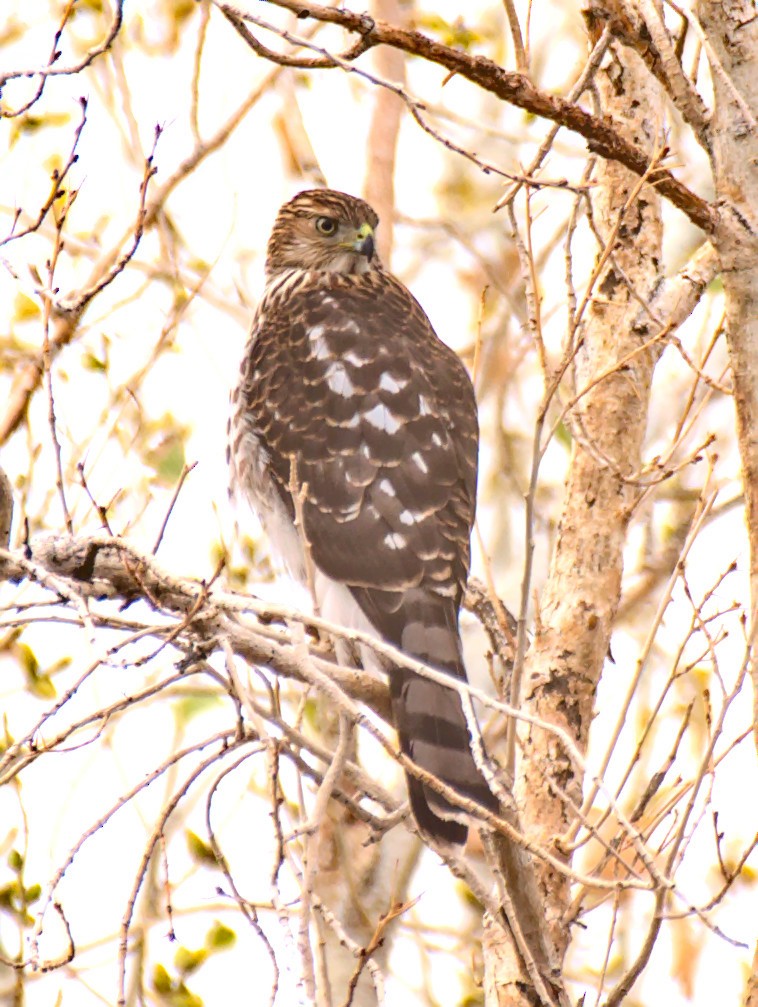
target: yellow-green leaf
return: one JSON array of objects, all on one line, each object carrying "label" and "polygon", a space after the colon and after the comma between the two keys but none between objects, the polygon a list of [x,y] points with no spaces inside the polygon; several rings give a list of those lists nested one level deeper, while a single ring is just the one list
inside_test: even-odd
[{"label": "yellow-green leaf", "polygon": [[41,884],[35,883],[24,890],[24,897],[26,905],[31,905],[39,899],[41,894]]},{"label": "yellow-green leaf", "polygon": [[236,933],[231,929],[218,921],[214,921],[214,923],[206,938],[206,947],[210,949],[224,949],[233,946],[236,941]]},{"label": "yellow-green leaf", "polygon": [[197,995],[193,993],[181,982],[171,997],[171,1007],[203,1007],[203,1000]]},{"label": "yellow-green leaf", "polygon": [[198,693],[184,697],[177,701],[174,705],[174,714],[178,724],[182,726],[195,717],[209,710],[217,707],[221,701],[218,696]]},{"label": "yellow-green leaf", "polygon": [[29,681],[29,690],[36,698],[47,700],[53,699],[57,696],[57,692],[51,678],[45,674],[40,674]]},{"label": "yellow-green leaf", "polygon": [[0,48],[6,47],[22,38],[27,26],[14,17],[10,17],[0,31]]},{"label": "yellow-green leaf", "polygon": [[180,476],[185,464],[184,440],[187,432],[169,416],[164,416],[157,426],[159,435],[145,454],[146,461],[152,466],[160,480],[170,486],[174,486]]},{"label": "yellow-green leaf", "polygon": [[173,987],[172,981],[167,971],[163,965],[157,964],[153,970],[152,980],[154,989],[160,994],[164,995],[170,993]]},{"label": "yellow-green leaf", "polygon": [[193,951],[187,948],[180,947],[175,954],[175,965],[185,975],[194,971],[202,965],[207,960],[208,954],[208,950],[203,948]]},{"label": "yellow-green leaf", "polygon": [[573,440],[571,433],[567,425],[562,421],[556,426],[555,433],[556,438],[561,445],[565,447],[571,447]]},{"label": "yellow-green leaf", "polygon": [[83,358],[83,364],[86,370],[101,372],[105,372],[107,368],[106,362],[101,360],[92,353],[86,352]]},{"label": "yellow-green leaf", "polygon": [[28,645],[24,643],[18,643],[15,647],[15,654],[27,679],[34,679],[39,673],[39,663],[34,653]]},{"label": "yellow-green leaf", "polygon": [[16,294],[14,301],[14,316],[17,321],[24,322],[39,317],[41,313],[39,304],[22,292]]},{"label": "yellow-green leaf", "polygon": [[206,863],[217,867],[217,861],[211,846],[195,833],[191,830],[187,830],[185,836],[188,850],[192,859],[200,863]]},{"label": "yellow-green leaf", "polygon": [[174,0],[174,15],[175,21],[179,24],[193,15],[198,6],[195,0]]}]

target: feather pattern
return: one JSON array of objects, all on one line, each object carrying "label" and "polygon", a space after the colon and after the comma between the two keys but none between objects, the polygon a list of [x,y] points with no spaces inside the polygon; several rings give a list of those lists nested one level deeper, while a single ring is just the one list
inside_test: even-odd
[{"label": "feather pattern", "polygon": [[[344,625],[366,629],[416,658],[465,681],[457,617],[468,572],[476,493],[478,430],[476,406],[471,382],[457,355],[438,339],[425,313],[407,289],[377,262],[371,237],[378,220],[368,204],[342,193],[318,190],[301,194],[281,209],[268,246],[266,290],[256,312],[232,404],[230,455],[233,485],[247,496],[277,550],[296,577],[305,578],[302,548],[294,524],[293,477],[301,493],[303,530],[317,574],[317,595],[324,616]],[[497,804],[474,761],[459,694],[407,670],[389,667],[393,716],[403,752],[459,792],[497,811]],[[409,795],[419,827],[430,836],[453,843],[465,842],[467,828],[459,810],[409,775]]]}]

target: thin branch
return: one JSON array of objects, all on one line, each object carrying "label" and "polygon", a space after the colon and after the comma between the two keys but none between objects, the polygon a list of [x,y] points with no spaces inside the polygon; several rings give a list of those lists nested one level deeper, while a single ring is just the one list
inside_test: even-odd
[{"label": "thin branch", "polygon": [[197,467],[197,461],[190,464],[184,464],[162,523],[152,550],[153,555],[157,554],[179,495],[189,474]]},{"label": "thin branch", "polygon": [[[604,57],[611,39],[611,33],[610,28],[606,28],[594,45],[581,74],[568,93],[567,100],[575,103],[581,98],[598,69]],[[532,177],[538,170],[551,148],[560,129],[560,125],[556,125],[551,128],[525,172],[526,177]],[[499,199],[494,208],[498,210],[509,204],[514,199],[520,188],[522,183],[518,182],[513,186]]]},{"label": "thin branch", "polygon": [[506,14],[510,33],[514,49],[514,54],[516,63],[516,67],[519,73],[528,74],[529,70],[528,60],[524,45],[518,17],[513,0],[503,0],[503,4]]},{"label": "thin branch", "polygon": [[[105,537],[78,542],[63,539],[48,541],[41,551],[47,563],[60,570],[62,564],[84,595],[102,596],[103,592],[131,599],[146,596],[150,603],[185,613],[183,623],[186,633],[196,632],[207,647],[209,640],[228,636],[235,653],[318,687],[359,726],[367,730],[401,767],[476,819],[488,825],[574,881],[594,887],[617,888],[617,883],[583,876],[567,867],[563,859],[520,834],[509,822],[463,796],[396,750],[371,720],[347,697],[354,694],[387,717],[387,686],[366,674],[356,675],[355,669],[344,669],[315,656],[304,662],[291,644],[278,644],[231,616],[236,610],[257,610],[269,618],[277,615],[325,631],[329,635],[367,646],[396,664],[480,701],[485,706],[548,732],[558,740],[576,767],[604,795],[650,877],[651,883],[630,879],[622,883],[629,888],[672,887],[671,880],[663,876],[645,847],[638,830],[629,820],[602,780],[593,775],[580,751],[565,729],[494,699],[478,689],[412,659],[394,647],[357,630],[347,630],[325,620],[277,606],[214,591],[200,608],[199,601],[208,595],[207,585],[159,574],[152,557],[137,553],[123,542]],[[5,553],[10,561],[2,572],[11,579],[30,574],[39,578],[45,566]],[[6,757],[17,755],[17,746],[10,746]],[[185,615],[195,612],[192,626]],[[176,636],[176,629],[168,628],[169,635]]]},{"label": "thin branch", "polygon": [[[347,995],[342,1007],[351,1007],[359,978],[364,968],[371,968],[372,956],[383,945],[385,938],[385,932],[392,923],[415,905],[417,900],[413,900],[402,903],[394,903],[378,920],[371,938],[365,947],[359,949],[357,955],[359,962],[349,981]],[[383,1001],[382,990],[374,981],[377,994],[377,1007],[381,1007]]]},{"label": "thin branch", "polygon": [[[650,624],[649,630],[633,676],[621,705],[615,727],[612,733],[597,775],[602,778],[607,771],[617,742],[629,715],[631,705],[648,658],[654,646],[658,631],[668,608],[675,588],[688,555],[698,539],[698,533],[713,504],[716,494],[707,488],[699,501],[697,510],[693,516],[675,568],[670,577]],[[582,818],[589,816],[598,792],[594,785],[588,791],[582,810]],[[567,850],[572,846],[581,824],[578,819],[561,842],[561,848]]]},{"label": "thin branch", "polygon": [[[355,66],[351,62],[304,38],[251,14],[245,14],[245,19],[275,34],[292,45],[306,48],[321,54],[322,58],[329,61],[329,67],[337,67],[348,73],[355,75],[398,96],[405,104],[409,112],[421,129],[446,148],[474,164],[485,174],[493,174],[515,183],[540,188],[548,187],[572,191],[575,187],[566,179],[553,180],[544,178],[531,178],[519,173],[510,172],[482,159],[470,150],[456,143],[433,128],[422,114],[427,109],[424,104],[413,97],[401,86]],[[270,58],[275,63],[286,66],[275,52]]]},{"label": "thin branch", "polygon": [[234,751],[240,744],[247,743],[247,738],[230,745],[221,752],[217,752],[202,761],[185,779],[176,790],[170,799],[164,803],[161,813],[144,850],[122,920],[119,943],[118,968],[118,986],[117,1007],[126,1007],[126,961],[128,953],[128,939],[137,899],[145,879],[146,874],[156,846],[164,832],[166,824],[188,791],[199,778],[222,757]]},{"label": "thin branch", "polygon": [[[221,147],[255,104],[267,93],[282,71],[281,67],[275,66],[208,140],[200,142],[176,170],[154,193],[153,197],[146,203],[142,228],[144,232],[154,226],[170,195],[203,161]],[[29,401],[38,387],[43,372],[42,361],[35,359],[29,363],[15,379],[5,413],[0,419],[0,446],[10,437],[24,417]],[[135,234],[133,224],[110,250],[95,263],[86,290],[93,290],[103,276],[111,272],[118,258],[119,249]],[[54,354],[71,341],[83,311],[83,307],[78,314],[70,311],[58,317],[58,329],[51,342],[51,349]],[[60,185],[70,165],[76,161],[75,149],[84,121],[77,130],[69,157],[69,162],[59,176],[53,175],[54,186],[50,199],[50,206],[60,190]],[[43,206],[37,220],[21,234],[11,233],[4,241],[39,229],[49,209]],[[76,303],[76,297],[72,296],[70,302]]]},{"label": "thin branch", "polygon": [[[14,504],[12,487],[9,479],[4,470],[0,467],[0,549],[7,550],[9,546]],[[0,558],[0,567],[3,561]]]},{"label": "thin branch", "polygon": [[[639,0],[639,9],[650,40],[658,53],[662,70],[661,77],[673,101],[685,120],[691,127],[697,140],[707,152],[710,148],[710,112],[692,83],[685,74],[662,16],[662,8],[652,0]],[[641,36],[643,32],[638,32],[637,39]]]},{"label": "thin branch", "polygon": [[111,47],[122,26],[124,0],[117,0],[112,22],[102,43],[90,50],[87,56],[77,64],[65,67],[57,67],[53,65],[60,56],[57,46],[64,28],[73,9],[75,0],[71,0],[65,9],[55,36],[52,51],[47,65],[38,69],[27,69],[11,71],[0,76],[0,91],[11,80],[36,76],[41,78],[37,91],[31,102],[17,110],[10,112],[0,108],[0,116],[11,118],[22,114],[41,97],[44,84],[49,77],[67,75],[75,76]]},{"label": "thin branch", "polygon": [[73,166],[78,160],[77,148],[87,120],[87,98],[80,98],[81,118],[75,129],[70,149],[65,163],[62,170],[57,168],[52,171],[50,178],[52,185],[49,193],[32,222],[18,232],[15,227],[20,215],[15,216],[10,232],[0,242],[1,247],[11,242],[16,241],[38,231],[54,204],[64,193],[62,185]]},{"label": "thin branch", "polygon": [[[56,330],[48,340],[47,354],[50,362],[58,351],[70,342],[85,309],[92,299],[115,280],[134,257],[144,232],[147,216],[146,202],[149,183],[156,171],[153,160],[161,129],[156,126],[153,147],[145,162],[143,177],[140,186],[137,216],[131,232],[131,243],[125,251],[108,265],[108,257],[100,263],[87,286],[63,300],[55,300],[51,307],[51,314],[56,323]],[[41,354],[29,362],[15,379],[4,414],[0,420],[0,444],[4,443],[16,429],[24,417],[30,399],[39,384],[45,369],[45,355]],[[82,99],[83,119],[77,132],[75,143],[83,127],[86,104]],[[58,196],[65,171],[57,181],[54,199]],[[53,292],[44,287],[40,292],[43,297],[52,298]],[[73,146],[70,164],[75,162],[76,157]],[[36,224],[37,228],[47,211],[46,209]],[[34,229],[34,225],[23,233]]]},{"label": "thin branch", "polygon": [[[351,61],[366,51],[372,45],[367,36],[361,37],[357,42],[342,53],[333,57],[328,54],[320,57],[298,57],[276,52],[263,45],[249,30],[244,22],[243,17],[247,17],[251,22],[258,23],[253,16],[242,15],[234,9],[227,5],[221,5],[220,9],[222,13],[240,35],[254,51],[258,55],[281,66],[305,69],[327,69],[339,67],[342,61]],[[281,37],[286,37],[283,32]]]},{"label": "thin branch", "polygon": [[[308,17],[326,23],[337,24],[357,34],[370,45],[386,44],[439,65],[505,101],[538,116],[551,120],[581,135],[587,142],[589,151],[620,163],[640,177],[650,172],[650,161],[647,153],[627,140],[621,127],[609,116],[597,117],[570,101],[540,90],[521,74],[507,71],[490,59],[446,46],[417,31],[399,28],[340,8],[328,7],[305,0],[269,0],[273,5],[290,11],[302,18]],[[658,166],[650,182],[694,223],[710,235],[718,223],[718,214],[714,207],[683,185],[668,169]],[[223,13],[230,12],[240,19],[259,20],[220,0],[212,0]]]}]

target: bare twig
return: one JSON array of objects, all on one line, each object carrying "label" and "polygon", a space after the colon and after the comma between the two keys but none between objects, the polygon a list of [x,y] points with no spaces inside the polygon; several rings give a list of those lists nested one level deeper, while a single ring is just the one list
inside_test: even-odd
[{"label": "bare twig", "polygon": [[62,186],[69,173],[78,160],[77,148],[87,121],[87,98],[80,98],[79,103],[81,110],[81,118],[75,129],[68,155],[65,163],[62,169],[55,168],[50,175],[51,183],[50,192],[40,208],[35,218],[21,230],[16,230],[16,225],[20,214],[16,214],[10,233],[0,240],[0,247],[23,238],[38,231],[56,201],[61,198],[64,192]]},{"label": "bare twig", "polygon": [[[146,202],[149,183],[157,170],[153,164],[154,154],[161,130],[156,126],[152,151],[145,161],[144,172],[140,187],[137,216],[132,232],[130,246],[109,265],[104,262],[100,264],[89,284],[64,300],[55,300],[49,309],[57,327],[48,340],[47,350],[48,362],[52,362],[54,355],[71,340],[86,306],[123,271],[136,253],[144,231],[147,214]],[[22,373],[15,379],[4,414],[0,421],[0,444],[4,443],[15,430],[24,417],[29,400],[38,386],[45,369],[45,356],[41,354],[23,368]],[[50,205],[60,192],[60,182],[66,174],[65,170],[55,183],[55,193]],[[41,294],[48,299],[52,298],[52,292],[42,289]],[[74,142],[81,133],[85,120],[84,115]],[[74,144],[69,163],[75,163]],[[45,210],[36,226],[38,227],[48,210]],[[83,100],[83,111],[87,105]]]},{"label": "bare twig", "polygon": [[[330,69],[340,66],[341,61],[351,61],[366,51],[372,44],[368,34],[362,37],[343,53],[333,57],[328,54],[318,57],[298,57],[274,51],[265,46],[252,34],[244,23],[245,19],[260,23],[257,18],[242,14],[227,4],[217,4],[222,13],[256,54],[281,66],[305,69]],[[286,34],[282,32],[282,37],[287,38]]]},{"label": "bare twig", "polygon": [[[277,644],[230,617],[235,610],[246,608],[313,626],[333,636],[367,646],[392,662],[475,699],[494,710],[550,733],[558,740],[581,775],[589,773],[585,758],[564,729],[491,698],[480,690],[409,658],[396,648],[357,630],[348,631],[323,619],[275,606],[214,592],[201,607],[209,587],[159,574],[152,558],[135,552],[117,539],[88,539],[67,553],[60,539],[56,548],[43,550],[47,562],[60,570],[61,561],[85,595],[101,596],[108,582],[123,598],[148,597],[152,604],[176,608],[185,614],[180,625],[186,633],[194,626],[205,643],[216,635],[227,635],[235,652],[316,686],[368,733],[407,771],[473,817],[490,826],[574,881],[594,887],[616,888],[617,883],[583,875],[566,866],[564,860],[520,834],[508,821],[485,810],[476,802],[466,798],[424,770],[390,744],[382,732],[348,698],[348,694],[357,695],[387,716],[387,691],[384,683],[374,683],[365,673],[357,677],[354,669],[345,669],[344,675],[336,665],[313,656],[306,664],[293,651],[292,645]],[[672,887],[672,881],[662,875],[646,849],[639,832],[628,819],[603,782],[593,774],[587,778],[602,792],[648,873],[651,882],[629,880],[618,883],[632,887]],[[40,577],[40,566],[15,556],[4,572],[9,577],[31,573]],[[176,640],[179,627],[169,627],[167,634]],[[191,623],[186,614],[195,613]]]},{"label": "bare twig", "polygon": [[40,78],[37,90],[29,102],[15,111],[4,110],[0,106],[0,116],[12,118],[22,114],[38,101],[42,94],[45,83],[49,77],[65,75],[72,76],[77,75],[111,47],[121,28],[123,17],[123,0],[116,0],[113,18],[108,31],[102,43],[91,49],[85,58],[78,63],[64,67],[58,67],[54,65],[59,58],[58,44],[62,33],[73,11],[75,0],[69,0],[65,8],[55,35],[51,53],[47,65],[41,68],[10,71],[0,76],[0,90],[11,80],[36,76]]},{"label": "bare twig", "polygon": [[[567,100],[577,102],[582,96],[600,65],[609,45],[611,37],[610,29],[606,28],[601,36],[595,43],[581,74],[567,95]],[[551,128],[525,172],[526,177],[532,177],[537,172],[552,146],[560,128],[558,124]],[[493,209],[498,210],[508,205],[515,197],[521,187],[522,183],[517,181],[499,200]]]},{"label": "bare twig", "polygon": [[156,555],[164,536],[168,523],[186,479],[188,475],[192,472],[197,465],[197,461],[192,463],[184,465],[160,528],[154,545],[152,551],[153,555]]},{"label": "bare twig", "polygon": [[[302,17],[308,17],[327,23],[337,24],[357,34],[371,45],[387,44],[444,67],[503,100],[534,114],[551,120],[583,136],[592,152],[620,163],[639,176],[649,173],[651,163],[646,153],[627,140],[622,129],[608,116],[601,118],[592,115],[575,103],[538,89],[523,75],[507,71],[488,58],[443,45],[417,31],[403,29],[342,9],[299,0],[269,0],[275,5],[291,11]],[[650,182],[699,227],[710,234],[719,220],[715,209],[676,179],[670,171],[659,166]],[[260,21],[219,0],[213,0],[219,8],[244,19]]]},{"label": "bare twig", "polygon": [[516,63],[516,67],[519,73],[528,74],[529,70],[528,60],[523,41],[518,17],[513,0],[503,0],[503,4],[506,14],[511,38],[514,48],[514,52]]},{"label": "bare twig", "polygon": [[7,550],[10,542],[10,535],[12,523],[13,511],[13,493],[10,481],[4,470],[0,467],[0,549]]}]

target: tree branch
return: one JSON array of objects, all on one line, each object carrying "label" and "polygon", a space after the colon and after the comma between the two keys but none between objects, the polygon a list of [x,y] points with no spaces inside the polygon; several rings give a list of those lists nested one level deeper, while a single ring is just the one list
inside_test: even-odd
[{"label": "tree branch", "polygon": [[[228,639],[233,651],[252,663],[271,667],[286,676],[307,682],[292,647],[267,634],[265,621],[256,626],[248,625],[207,598],[208,589],[205,583],[175,577],[162,571],[154,561],[148,563],[125,543],[113,538],[78,539],[67,536],[45,538],[29,546],[30,557],[27,561],[11,553],[0,573],[9,581],[36,580],[51,590],[61,592],[69,581],[80,596],[99,599],[112,598],[129,603],[144,599],[155,608],[174,615],[193,616],[194,629],[202,631],[198,637],[210,641],[221,634]],[[330,675],[346,694],[365,703],[385,719],[389,719],[389,704],[386,684],[364,673],[330,664]],[[244,610],[244,601],[240,596],[238,608]]]},{"label": "tree branch", "polygon": [[68,75],[73,76],[78,74],[104,53],[110,49],[121,28],[123,21],[123,0],[117,0],[110,26],[102,42],[91,49],[87,55],[78,63],[70,66],[60,67],[54,66],[61,54],[57,47],[66,24],[70,17],[74,7],[74,2],[68,3],[62,16],[59,27],[55,35],[51,53],[47,65],[38,69],[27,69],[11,71],[0,76],[0,92],[10,80],[38,76],[40,80],[36,91],[31,100],[16,110],[0,109],[0,117],[12,118],[21,115],[36,103],[42,95],[48,77]]},{"label": "tree branch", "polygon": [[[714,241],[722,259],[728,347],[733,377],[737,427],[750,546],[751,640],[755,637],[758,607],[758,211],[758,136],[754,125],[758,114],[758,19],[753,5],[742,0],[726,5],[704,0],[697,6],[712,69],[715,100],[713,120],[713,163],[717,192],[724,206]],[[753,666],[755,741],[758,747],[758,667]]]},{"label": "tree branch", "polygon": [[[526,661],[525,707],[543,718],[562,725],[584,752],[592,719],[595,693],[608,651],[612,626],[620,593],[624,541],[636,493],[625,477],[638,470],[646,423],[653,368],[662,348],[656,345],[640,352],[645,343],[638,301],[613,267],[615,256],[646,304],[661,284],[660,265],[662,228],[658,188],[643,186],[615,161],[601,161],[601,183],[593,193],[594,215],[604,226],[596,266],[576,320],[582,315],[581,333],[569,331],[567,359],[573,359],[578,394],[569,417],[574,443],[561,520],[533,643]],[[516,797],[527,834],[540,836],[540,844],[549,845],[571,826],[584,782],[549,738],[527,732],[522,738],[525,753],[516,782]],[[627,129],[652,151],[647,161],[655,162],[655,142],[649,113],[657,101],[652,79],[635,53],[614,46],[615,61],[596,76],[606,109],[628,117]],[[568,942],[563,917],[569,898],[568,885],[539,864],[540,890],[560,958]],[[621,228],[635,235],[634,241],[620,239]]]},{"label": "tree branch", "polygon": [[[346,10],[297,0],[266,0],[270,4],[294,12],[300,19],[309,18],[338,25],[361,36],[366,48],[378,45],[388,45],[441,66],[505,101],[530,113],[554,122],[584,137],[591,152],[620,163],[640,177],[650,170],[650,159],[643,149],[626,139],[622,125],[610,116],[596,117],[572,102],[540,90],[524,75],[506,70],[490,59],[446,46],[415,30],[405,29]],[[718,215],[715,208],[678,181],[669,170],[658,166],[651,181],[661,194],[681,210],[694,223],[710,235],[717,225]],[[213,0],[225,16],[245,20],[245,14],[232,5]]]}]

